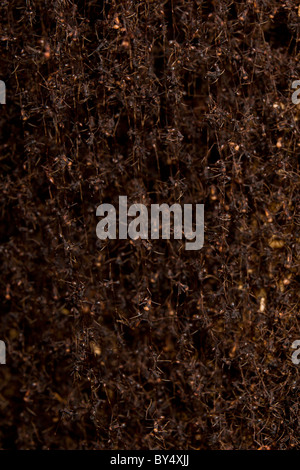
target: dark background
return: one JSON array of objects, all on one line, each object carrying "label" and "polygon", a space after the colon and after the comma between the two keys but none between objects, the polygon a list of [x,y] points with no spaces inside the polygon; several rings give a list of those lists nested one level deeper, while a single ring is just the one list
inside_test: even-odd
[{"label": "dark background", "polygon": [[[7,366],[0,366],[0,448],[11,449],[299,449],[299,367],[291,363],[291,343],[299,337],[299,106],[292,104],[292,81],[300,78],[299,53],[299,8],[294,1],[109,1],[0,1],[0,77],[7,86],[7,105],[0,105],[1,153],[0,214],[1,298],[0,337],[7,345]],[[96,236],[96,207],[104,201],[117,205],[119,195],[127,195],[130,203],[205,203],[205,246],[199,251],[185,252],[184,241],[165,240],[145,241],[117,240],[99,241]]]}]

